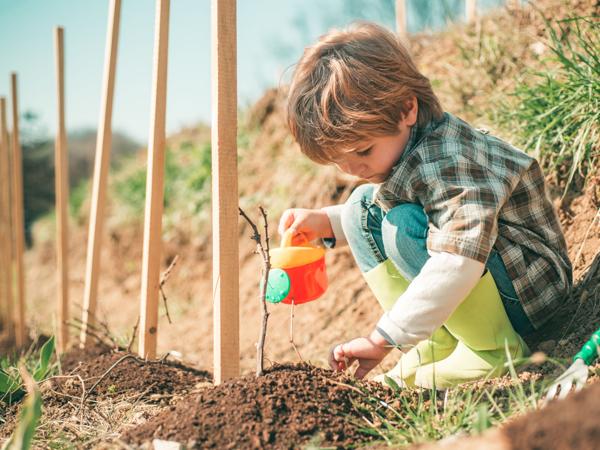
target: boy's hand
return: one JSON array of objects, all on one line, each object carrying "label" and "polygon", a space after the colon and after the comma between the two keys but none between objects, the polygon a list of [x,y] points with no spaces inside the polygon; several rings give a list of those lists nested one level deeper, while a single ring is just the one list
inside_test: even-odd
[{"label": "boy's hand", "polygon": [[333,370],[346,370],[354,361],[358,360],[358,367],[353,375],[357,378],[361,379],[380,363],[393,347],[389,345],[385,339],[376,331],[373,331],[369,337],[359,337],[343,344],[336,345],[332,350],[329,356],[329,361],[330,365]]},{"label": "boy's hand", "polygon": [[309,242],[319,238],[330,238],[334,236],[330,221],[325,211],[318,209],[308,209],[295,208],[288,209],[283,213],[279,222],[278,231],[281,236],[286,230],[291,229],[293,232],[292,244],[296,244],[300,240]]}]

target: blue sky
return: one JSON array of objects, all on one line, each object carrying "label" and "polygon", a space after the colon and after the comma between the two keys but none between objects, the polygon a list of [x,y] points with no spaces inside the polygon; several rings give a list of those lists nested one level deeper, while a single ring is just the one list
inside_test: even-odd
[{"label": "blue sky", "polygon": [[[58,25],[65,27],[66,122],[69,130],[88,127],[96,128],[98,123],[108,10],[108,0],[0,0],[0,96],[9,96],[9,72],[16,71],[19,75],[20,110],[37,112],[48,133],[53,134],[56,126],[56,104],[53,29]],[[313,0],[238,0],[238,91],[240,106],[256,100],[265,89],[278,83],[283,73],[300,55],[302,48],[333,25],[341,26],[355,18],[367,18],[393,27],[393,18],[389,14],[390,0],[369,1],[331,0],[325,2]],[[172,133],[183,126],[210,120],[210,0],[171,0],[168,75],[167,131]],[[151,0],[124,0],[122,4],[113,121],[113,128],[125,132],[141,142],[147,142],[151,91],[155,2]],[[414,19],[415,9],[439,4],[441,0],[411,0],[409,4],[409,29],[419,28]],[[481,8],[486,8],[496,0],[486,0]],[[458,0],[445,0],[451,4]],[[429,24],[435,28],[437,21]]]}]

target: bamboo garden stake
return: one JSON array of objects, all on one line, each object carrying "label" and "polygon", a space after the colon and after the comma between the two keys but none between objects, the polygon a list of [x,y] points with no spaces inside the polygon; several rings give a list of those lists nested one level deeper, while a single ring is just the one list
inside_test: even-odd
[{"label": "bamboo garden stake", "polygon": [[168,45],[169,9],[169,0],[156,0],[156,8],[153,77],[150,130],[149,140],[143,249],[142,284],[141,289],[139,355],[144,358],[152,359],[156,357],[158,316],[158,305],[162,240],[162,221],[164,194],[165,134]]},{"label": "bamboo garden stake", "polygon": [[57,228],[57,275],[58,321],[58,350],[62,352],[66,350],[69,338],[69,333],[67,325],[69,309],[69,288],[68,275],[69,271],[68,256],[68,200],[69,182],[67,140],[65,128],[64,83],[64,29],[56,26],[54,35],[55,41],[58,115],[58,123],[55,144],[55,188]]},{"label": "bamboo garden stake", "polygon": [[13,193],[12,206],[13,227],[15,242],[15,274],[17,286],[16,297],[16,322],[15,339],[16,347],[20,348],[25,345],[26,335],[25,310],[25,278],[23,257],[24,249],[24,207],[23,184],[22,155],[20,140],[18,103],[17,74],[13,72],[11,78],[12,128],[12,189]]},{"label": "bamboo garden stake", "polygon": [[82,348],[87,345],[87,335],[88,323],[95,323],[98,285],[101,257],[101,244],[103,229],[106,187],[110,160],[112,109],[114,91],[117,50],[120,16],[121,0],[111,0],[110,4],[106,46],[100,116],[100,121],[97,133],[96,149],[89,226],[86,268],[81,334],[80,338]]},{"label": "bamboo garden stake", "polygon": [[7,116],[6,99],[0,96],[0,288],[0,312],[3,325],[5,326],[9,337],[14,337],[14,323],[12,278],[13,278],[12,270],[10,228],[11,230],[10,217],[9,168],[9,143],[7,127]]},{"label": "bamboo garden stake", "polygon": [[407,19],[406,0],[396,0],[395,8],[396,12],[396,29],[398,34],[399,34],[403,41],[406,41],[407,36],[408,32],[407,27]]},{"label": "bamboo garden stake", "polygon": [[477,0],[465,0],[465,18],[467,23],[471,23],[475,21],[477,14]]},{"label": "bamboo garden stake", "polygon": [[212,220],[213,246],[213,276],[214,383],[218,384],[225,380],[239,375],[239,309],[238,210],[237,153],[237,90],[236,67],[236,0],[212,0],[211,10],[212,84]]}]

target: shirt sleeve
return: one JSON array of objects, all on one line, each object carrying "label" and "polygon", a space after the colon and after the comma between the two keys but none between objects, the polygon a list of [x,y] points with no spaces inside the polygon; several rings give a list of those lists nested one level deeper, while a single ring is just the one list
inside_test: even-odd
[{"label": "shirt sleeve", "polygon": [[493,174],[479,163],[465,156],[455,155],[441,160],[422,164],[413,180],[413,184],[418,201],[422,204],[429,221],[429,231],[427,241],[428,250],[436,252],[447,252],[473,259],[485,264],[497,238],[498,230],[498,214],[510,195],[512,180],[502,179]]},{"label": "shirt sleeve", "polygon": [[323,207],[322,210],[326,212],[331,224],[334,235],[334,239],[322,239],[326,247],[331,248],[338,246],[342,246],[348,244],[342,227],[341,216],[342,210],[344,206],[343,204],[338,205]]},{"label": "shirt sleeve", "polygon": [[377,324],[377,330],[389,343],[398,347],[402,350],[406,351],[421,341],[428,338],[443,324],[477,284],[484,270],[484,264],[475,260],[458,255],[443,252],[433,254],[431,258],[427,260],[421,271],[395,303],[391,310],[383,315]]}]

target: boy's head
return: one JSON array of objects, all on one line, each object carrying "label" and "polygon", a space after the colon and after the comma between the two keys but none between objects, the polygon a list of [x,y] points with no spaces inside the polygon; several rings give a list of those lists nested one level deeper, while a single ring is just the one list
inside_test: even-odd
[{"label": "boy's head", "polygon": [[[307,47],[295,70],[288,96],[288,124],[303,153],[317,163],[325,164],[339,161],[346,153],[363,151],[371,146],[374,139],[383,139],[401,134],[403,123],[423,125],[434,119],[439,119],[443,111],[428,79],[418,71],[408,52],[395,34],[378,25],[370,23],[357,23],[345,30],[333,30],[324,35],[312,47]],[[415,120],[405,120],[413,112]]]}]

